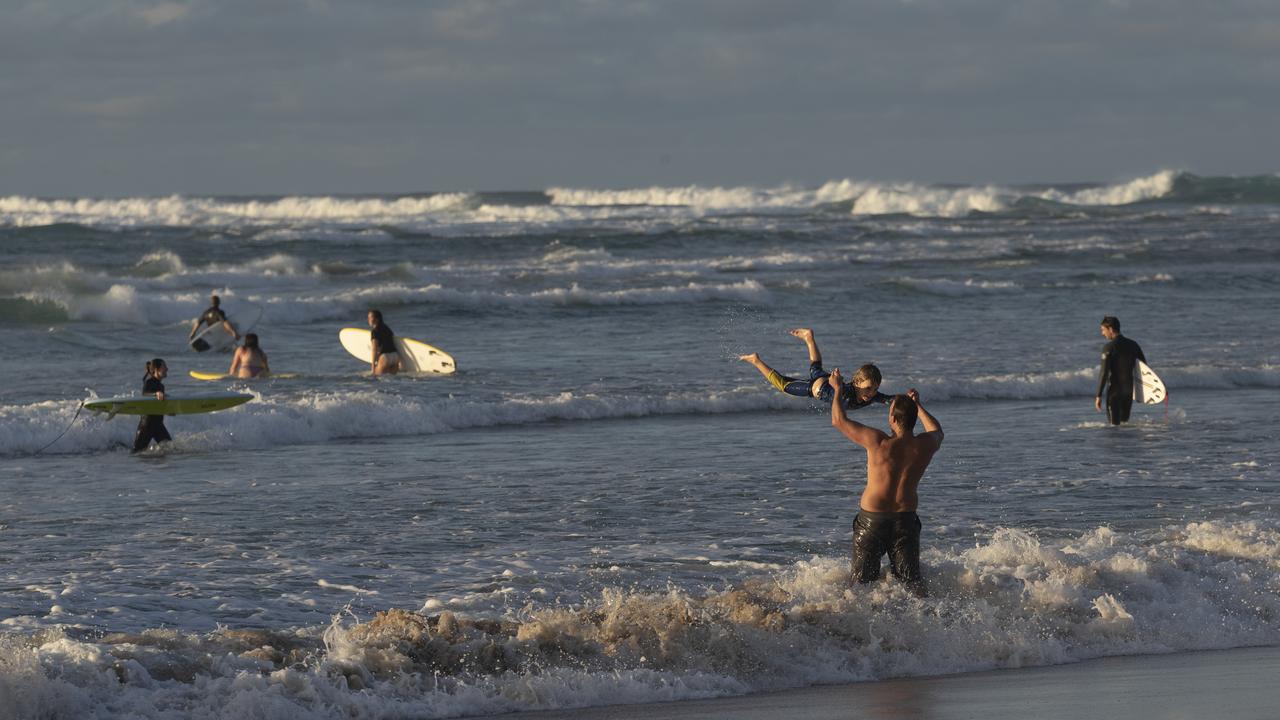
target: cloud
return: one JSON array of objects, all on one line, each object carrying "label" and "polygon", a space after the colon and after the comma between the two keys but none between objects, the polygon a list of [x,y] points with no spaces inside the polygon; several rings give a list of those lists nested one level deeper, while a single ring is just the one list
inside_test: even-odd
[{"label": "cloud", "polygon": [[191,13],[189,7],[178,3],[166,2],[136,9],[135,13],[150,27],[157,27],[176,22],[185,18]]},{"label": "cloud", "polygon": [[[0,192],[52,188],[69,178],[93,178],[86,169],[133,156],[129,188],[163,193],[284,189],[363,190],[401,187],[452,190],[554,183],[575,185],[818,182],[836,178],[931,180],[1111,179],[1173,165],[1203,172],[1275,171],[1256,167],[1280,113],[1280,72],[1272,51],[1280,26],[1280,5],[1253,1],[1043,0],[1011,4],[1004,0],[817,0],[793,5],[767,0],[537,0],[386,0],[342,3],[319,0],[68,0],[22,5],[0,24],[2,135],[20,138],[43,163],[20,161],[0,178]],[[171,163],[167,176],[146,166],[146,157]],[[247,149],[277,147],[271,156]]]}]

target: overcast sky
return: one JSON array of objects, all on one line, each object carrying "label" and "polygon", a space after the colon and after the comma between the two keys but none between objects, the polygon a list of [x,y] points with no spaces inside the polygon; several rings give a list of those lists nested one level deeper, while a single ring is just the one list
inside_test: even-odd
[{"label": "overcast sky", "polygon": [[668,185],[817,184],[830,179],[998,182],[1128,179],[1171,167],[1206,175],[1280,172],[1280,2],[1269,0],[849,0],[844,2],[768,0],[652,1],[557,0],[428,2],[364,0],[60,0],[17,2],[0,24],[0,195],[113,196],[140,194],[391,192]]}]

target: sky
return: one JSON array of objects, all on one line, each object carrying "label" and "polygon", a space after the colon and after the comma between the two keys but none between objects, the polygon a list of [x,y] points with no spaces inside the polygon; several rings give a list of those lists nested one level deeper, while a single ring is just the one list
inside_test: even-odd
[{"label": "sky", "polygon": [[467,0],[463,1],[335,0],[3,0],[0,53],[0,195],[71,197],[187,194],[306,194],[716,185],[816,185],[838,179],[951,183],[1117,181],[1173,168],[1210,176],[1280,172],[1280,3],[1270,0],[653,0]]}]

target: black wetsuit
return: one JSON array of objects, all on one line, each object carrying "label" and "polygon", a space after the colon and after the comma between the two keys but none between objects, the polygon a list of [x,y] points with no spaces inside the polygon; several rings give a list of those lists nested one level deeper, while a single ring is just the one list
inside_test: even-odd
[{"label": "black wetsuit", "polygon": [[1103,349],[1097,397],[1105,397],[1108,421],[1115,426],[1129,420],[1133,399],[1137,360],[1146,361],[1143,351],[1136,342],[1124,336],[1120,335],[1105,345]]},{"label": "black wetsuit", "polygon": [[226,313],[217,306],[210,306],[200,317],[201,324],[211,326],[215,324],[220,323],[226,320]]},{"label": "black wetsuit", "polygon": [[380,323],[371,330],[371,336],[375,344],[377,351],[377,355],[382,355],[396,353],[398,352],[395,344],[393,331],[385,324]]},{"label": "black wetsuit", "polygon": [[[164,424],[164,415],[148,415],[142,417],[138,425],[132,451],[136,453],[148,448],[152,440],[158,442],[169,442],[172,438]],[[164,392],[164,385],[158,378],[148,375],[144,380],[142,394],[154,396],[157,392]]]},{"label": "black wetsuit", "polygon": [[888,553],[892,575],[918,595],[924,596],[925,588],[919,564],[921,523],[916,512],[873,512],[859,510],[853,524],[852,555],[852,573],[855,580],[861,583],[873,582],[879,578],[881,557]]},{"label": "black wetsuit", "polygon": [[[217,306],[210,306],[200,317],[198,327],[203,326],[212,326],[226,321],[226,313]],[[192,348],[202,353],[212,347],[202,338],[198,338],[191,343]]]}]

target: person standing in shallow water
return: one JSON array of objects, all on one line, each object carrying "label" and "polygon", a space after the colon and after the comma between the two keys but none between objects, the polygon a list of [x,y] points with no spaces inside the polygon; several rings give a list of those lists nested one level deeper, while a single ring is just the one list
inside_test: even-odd
[{"label": "person standing in shallow water", "polygon": [[1112,425],[1118,425],[1129,420],[1134,396],[1134,380],[1137,375],[1137,361],[1147,362],[1145,356],[1138,343],[1120,334],[1120,322],[1115,316],[1105,316],[1100,323],[1100,333],[1109,341],[1103,348],[1098,388],[1095,398],[1095,409],[1102,412],[1104,392],[1106,399],[1106,409],[1108,420]]},{"label": "person standing in shallow water", "polygon": [[[140,419],[135,436],[132,452],[136,453],[147,449],[153,440],[159,443],[171,441],[171,436],[164,424],[164,415],[147,415]],[[165,389],[162,381],[167,375],[167,366],[164,360],[160,358],[156,358],[151,361],[147,362],[142,391],[143,395],[152,395],[162,402],[165,398]]]},{"label": "person standing in shallow water", "polygon": [[240,378],[266,377],[270,375],[269,363],[266,353],[261,350],[257,333],[247,333],[244,337],[244,345],[236,349],[228,374]]},{"label": "person standing in shallow water", "polygon": [[[211,305],[193,322],[189,335],[189,341],[193,339],[201,327],[221,324],[225,331],[233,335],[237,342],[241,339],[239,332],[228,319],[225,313],[220,307],[220,297],[213,294],[210,298]],[[203,346],[193,346],[196,350],[201,351],[207,350],[209,346],[202,338],[200,342]]]},{"label": "person standing in shallow water", "polygon": [[381,311],[377,310],[369,310],[367,320],[371,330],[370,340],[372,354],[371,371],[373,375],[394,374],[401,370],[401,361],[395,342],[394,332],[384,323]]},{"label": "person standing in shallow water", "polygon": [[[888,408],[891,435],[849,419],[841,397],[844,391],[840,370],[835,368],[828,379],[833,391],[831,409],[832,425],[850,440],[863,447],[867,454],[867,482],[860,498],[859,510],[853,525],[851,568],[853,579],[862,584],[879,579],[882,556],[888,553],[892,574],[919,596],[927,594],[919,563],[921,523],[917,514],[919,482],[942,443],[944,435],[940,424],[923,406],[915,389],[893,397]],[[925,433],[913,434],[917,417],[923,422]]]}]

